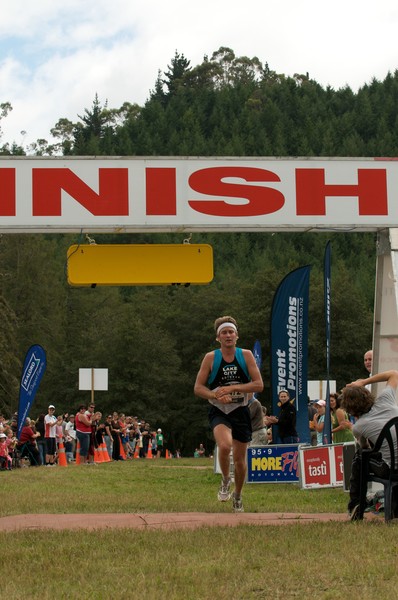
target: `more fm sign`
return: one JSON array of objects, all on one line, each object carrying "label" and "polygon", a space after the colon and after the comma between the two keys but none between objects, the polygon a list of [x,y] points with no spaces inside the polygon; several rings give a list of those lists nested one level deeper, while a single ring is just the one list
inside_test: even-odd
[{"label": "more fm sign", "polygon": [[334,487],[343,486],[344,480],[343,444],[328,445],[314,447],[295,444],[291,445],[273,445],[262,447],[249,447],[247,453],[248,475],[246,480],[250,483],[300,483],[301,487],[305,489],[325,487]]},{"label": "more fm sign", "polygon": [[176,231],[197,229],[203,231],[241,231],[321,229],[331,228],[369,230],[398,226],[398,163],[393,159],[237,158],[68,158],[0,157],[0,229],[20,231],[76,231],[84,229],[92,231]]}]

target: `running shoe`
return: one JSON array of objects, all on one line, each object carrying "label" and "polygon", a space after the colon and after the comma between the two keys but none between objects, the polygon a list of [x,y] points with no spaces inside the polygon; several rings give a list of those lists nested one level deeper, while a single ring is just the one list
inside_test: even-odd
[{"label": "running shoe", "polygon": [[242,500],[241,496],[240,498],[236,498],[234,494],[233,497],[233,510],[235,513],[239,513],[244,512],[244,509]]},{"label": "running shoe", "polygon": [[360,505],[358,504],[354,506],[349,514],[350,518],[350,521],[353,522],[360,520],[361,520],[360,513]]},{"label": "running shoe", "polygon": [[229,479],[225,484],[222,480],[218,493],[218,499],[220,502],[224,502],[229,501],[231,497],[231,493],[230,489],[231,485],[231,480]]}]

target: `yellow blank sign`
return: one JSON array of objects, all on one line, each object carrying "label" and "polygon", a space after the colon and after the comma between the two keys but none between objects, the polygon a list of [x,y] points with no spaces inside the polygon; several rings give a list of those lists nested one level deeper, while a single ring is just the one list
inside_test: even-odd
[{"label": "yellow blank sign", "polygon": [[67,254],[67,265],[68,283],[72,286],[120,286],[143,285],[194,284],[206,284],[213,280],[213,255],[212,246],[205,244],[175,244],[99,245],[74,245],[69,248]]}]

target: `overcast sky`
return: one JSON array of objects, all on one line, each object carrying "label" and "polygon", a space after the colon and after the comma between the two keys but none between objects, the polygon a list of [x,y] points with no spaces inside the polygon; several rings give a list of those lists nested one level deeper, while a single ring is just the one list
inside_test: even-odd
[{"label": "overcast sky", "polygon": [[107,99],[109,107],[119,107],[126,101],[143,105],[154,85],[159,70],[165,72],[176,50],[195,66],[221,46],[231,47],[237,56],[257,57],[274,71],[288,75],[307,73],[323,86],[331,85],[335,90],[348,84],[355,91],[374,77],[380,80],[398,67],[398,46],[396,42],[398,19],[398,0],[338,0],[328,3],[317,0],[253,0],[246,2],[231,0],[202,0],[198,3],[174,0],[15,0],[2,3],[0,17],[0,103],[9,101],[14,109],[0,124],[3,133],[1,143],[13,141],[25,145],[39,138],[50,139],[50,130],[62,116],[76,122],[86,107],[90,109],[96,92],[102,104]]}]

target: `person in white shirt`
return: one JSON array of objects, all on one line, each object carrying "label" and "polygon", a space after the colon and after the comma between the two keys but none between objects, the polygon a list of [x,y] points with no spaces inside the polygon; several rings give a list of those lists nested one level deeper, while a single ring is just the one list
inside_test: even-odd
[{"label": "person in white shirt", "polygon": [[74,455],[76,443],[76,433],[74,421],[75,421],[75,415],[69,415],[68,419],[65,425],[65,451],[67,460],[70,462],[74,460]]}]

